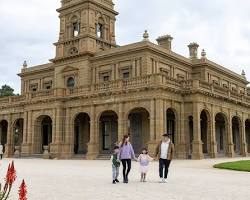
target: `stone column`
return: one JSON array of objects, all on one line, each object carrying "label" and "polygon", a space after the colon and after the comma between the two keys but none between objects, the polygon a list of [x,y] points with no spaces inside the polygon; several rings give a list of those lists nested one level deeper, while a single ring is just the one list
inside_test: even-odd
[{"label": "stone column", "polygon": [[212,106],[211,118],[209,122],[211,127],[211,137],[210,152],[210,157],[212,158],[216,158],[218,153],[217,150],[216,132],[216,124],[214,112],[213,108]]},{"label": "stone column", "polygon": [[185,136],[187,134],[189,134],[189,129],[186,129],[185,131],[185,117],[184,106],[184,102],[181,102],[180,109],[181,107],[180,111],[179,120],[178,118],[179,124],[179,137],[176,139],[180,140],[178,142],[178,148],[177,157],[181,159],[186,159],[187,157],[186,147]]},{"label": "stone column", "polygon": [[2,126],[0,126],[0,144],[2,141]]},{"label": "stone column", "polygon": [[243,118],[242,117],[241,123],[239,128],[240,130],[240,136],[241,140],[240,142],[241,146],[240,144],[241,148],[241,155],[245,157],[246,157],[248,153],[247,148],[246,135],[245,122]]},{"label": "stone column", "polygon": [[10,113],[8,116],[8,121],[7,119],[8,123],[7,136],[7,142],[5,146],[5,157],[9,157],[13,156],[14,152],[14,143],[13,145],[14,136],[13,127],[12,116]]},{"label": "stone column", "polygon": [[26,110],[24,113],[23,128],[23,143],[26,144],[27,142],[28,135],[27,131],[28,127],[28,113]]},{"label": "stone column", "polygon": [[29,111],[28,114],[28,120],[27,124],[28,128],[27,133],[27,145],[29,146],[28,150],[29,148],[28,153],[31,154],[32,152],[31,153],[32,149],[32,144],[33,146],[35,142],[34,139],[35,124],[32,124],[32,111]]},{"label": "stone column", "polygon": [[58,105],[54,110],[54,118],[52,124],[52,143],[48,146],[50,146],[50,154],[52,157],[53,158],[60,158],[61,156],[62,147],[63,139],[63,134],[64,116],[65,118],[64,114],[65,114],[62,106],[60,105]]},{"label": "stone column", "polygon": [[[150,129],[148,147],[148,151],[152,154],[154,154],[157,143],[157,141],[160,137],[158,136],[163,134],[162,123],[162,116],[161,116],[163,104],[162,100],[159,100],[151,99],[150,104],[150,117],[149,115],[150,122]],[[158,107],[156,107],[156,104],[159,103]]]},{"label": "stone column", "polygon": [[201,140],[201,132],[200,121],[199,104],[197,103],[193,103],[193,131],[194,137],[192,145],[192,159],[203,159],[204,157],[202,150],[202,146],[203,144]]},{"label": "stone column", "polygon": [[56,143],[56,136],[57,138],[56,133],[56,126],[57,120],[56,122],[57,116],[56,118],[57,114],[57,110],[55,107],[53,110],[53,116],[54,116],[52,120],[52,144]]},{"label": "stone column", "polygon": [[118,142],[117,140],[118,144],[122,139],[124,134],[124,128],[125,124],[124,117],[124,107],[123,103],[119,103],[119,107],[118,120]]},{"label": "stone column", "polygon": [[[150,116],[150,141],[154,141],[156,138],[156,113],[155,105],[155,101],[153,98],[150,103],[150,108],[151,112],[149,118]],[[158,116],[159,115],[159,111],[157,111]],[[159,122],[158,123],[159,125]]]},{"label": "stone column", "polygon": [[96,120],[96,116],[95,109],[94,105],[91,106],[90,119],[90,140],[88,144],[88,149],[87,158],[90,159],[94,159],[98,156],[99,152],[99,141],[98,132],[99,134],[98,127],[98,122]]},{"label": "stone column", "polygon": [[226,134],[224,135],[227,135],[227,148],[228,146],[226,154],[228,157],[234,157],[235,154],[234,149],[233,137],[232,128],[232,120],[231,111],[229,111],[229,115],[228,122],[227,122],[225,127],[226,129]]},{"label": "stone column", "polygon": [[21,152],[26,152],[28,151],[24,149],[27,147],[28,133],[28,111],[24,111],[24,115],[23,128],[23,141],[21,145]]},{"label": "stone column", "polygon": [[74,147],[74,121],[71,120],[70,112],[70,108],[66,108],[65,115],[65,119],[64,124],[65,128],[64,131],[64,135],[62,149],[62,153],[61,158],[67,158],[65,159],[72,158],[74,151],[73,153]]}]

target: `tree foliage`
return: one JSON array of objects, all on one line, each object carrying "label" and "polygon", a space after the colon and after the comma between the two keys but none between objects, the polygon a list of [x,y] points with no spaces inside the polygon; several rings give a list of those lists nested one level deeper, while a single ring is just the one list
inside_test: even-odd
[{"label": "tree foliage", "polygon": [[14,96],[15,94],[14,93],[14,89],[12,88],[8,85],[3,85],[0,90],[0,97]]}]

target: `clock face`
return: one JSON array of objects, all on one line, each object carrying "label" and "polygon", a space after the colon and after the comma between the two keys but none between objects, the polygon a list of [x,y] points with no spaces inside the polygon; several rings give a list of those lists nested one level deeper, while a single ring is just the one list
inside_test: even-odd
[{"label": "clock face", "polygon": [[78,53],[78,49],[76,47],[72,47],[74,48],[71,48],[69,52],[71,54],[69,55],[77,54]]}]

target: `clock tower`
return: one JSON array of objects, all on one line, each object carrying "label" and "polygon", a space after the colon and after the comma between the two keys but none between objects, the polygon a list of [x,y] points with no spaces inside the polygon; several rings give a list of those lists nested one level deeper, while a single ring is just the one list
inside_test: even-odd
[{"label": "clock tower", "polygon": [[59,40],[55,43],[56,49],[56,56],[53,61],[63,60],[68,59],[79,56],[90,54],[94,54],[99,51],[104,51],[108,49],[116,47],[115,34],[115,27],[116,15],[119,15],[114,9],[114,5],[112,0],[61,0],[62,7],[58,9],[60,21],[60,27]]}]

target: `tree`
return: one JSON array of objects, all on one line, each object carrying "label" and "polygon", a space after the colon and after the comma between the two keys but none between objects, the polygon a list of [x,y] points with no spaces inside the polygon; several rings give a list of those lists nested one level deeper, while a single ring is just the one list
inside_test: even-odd
[{"label": "tree", "polygon": [[14,93],[14,89],[7,85],[3,85],[1,89],[0,90],[0,97],[14,96],[15,94]]}]

